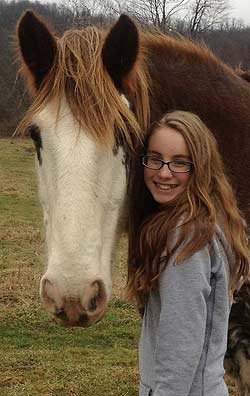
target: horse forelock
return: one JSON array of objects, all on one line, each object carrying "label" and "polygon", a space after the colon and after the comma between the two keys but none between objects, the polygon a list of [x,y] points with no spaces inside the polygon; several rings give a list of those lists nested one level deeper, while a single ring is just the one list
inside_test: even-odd
[{"label": "horse forelock", "polygon": [[[128,107],[115,87],[103,64],[101,54],[102,47],[105,37],[105,32],[93,27],[89,27],[81,30],[72,29],[65,32],[61,39],[57,39],[57,55],[53,66],[35,96],[34,101],[20,125],[19,129],[25,129],[34,115],[45,107],[48,102],[53,101],[58,107],[58,115],[62,97],[65,96],[74,117],[85,132],[89,134],[98,145],[113,147],[117,140],[123,141],[132,148],[135,140],[142,140],[143,131],[147,128],[149,119],[149,100],[148,96],[149,80],[146,70],[143,54],[140,54],[134,68],[124,81],[125,93],[132,102],[133,113]],[[27,68],[24,73],[32,83],[32,76],[27,75]],[[116,136],[117,130],[120,135]]]}]

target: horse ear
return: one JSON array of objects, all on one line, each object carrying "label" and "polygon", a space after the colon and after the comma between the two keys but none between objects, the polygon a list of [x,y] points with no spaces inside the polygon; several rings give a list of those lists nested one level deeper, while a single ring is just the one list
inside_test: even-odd
[{"label": "horse ear", "polygon": [[102,58],[105,67],[117,88],[121,90],[123,79],[127,77],[128,74],[132,69],[136,61],[139,50],[139,33],[137,28],[131,19],[127,16],[123,14],[110,31],[104,43],[102,51]]},{"label": "horse ear", "polygon": [[28,10],[23,15],[18,23],[17,30],[20,52],[23,60],[28,69],[29,77],[31,73],[33,86],[37,90],[53,65],[57,49],[56,42],[54,38],[47,27],[32,11]]}]

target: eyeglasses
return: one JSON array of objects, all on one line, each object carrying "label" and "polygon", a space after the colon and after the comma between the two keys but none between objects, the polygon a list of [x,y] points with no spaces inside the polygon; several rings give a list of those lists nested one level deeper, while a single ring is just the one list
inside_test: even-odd
[{"label": "eyeglasses", "polygon": [[181,159],[169,161],[165,161],[154,156],[148,155],[144,155],[141,157],[141,161],[143,166],[153,170],[160,170],[165,165],[167,165],[169,170],[172,172],[177,173],[186,173],[192,171],[193,167],[193,162],[189,161],[181,160]]}]

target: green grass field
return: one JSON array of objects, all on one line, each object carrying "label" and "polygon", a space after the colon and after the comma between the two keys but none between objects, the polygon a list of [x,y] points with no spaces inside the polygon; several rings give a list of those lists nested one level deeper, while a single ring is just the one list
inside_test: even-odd
[{"label": "green grass field", "polygon": [[125,237],[121,242],[118,254],[114,285],[114,295],[106,318],[92,328],[85,329],[60,327],[47,314],[41,305],[38,294],[40,277],[43,272],[43,243],[41,234],[42,226],[41,212],[36,191],[36,179],[34,169],[34,151],[30,142],[25,140],[0,139],[0,274],[1,278],[0,297],[0,396],[68,396],[119,395],[128,396],[137,395],[138,384],[137,351],[140,324],[138,316],[132,307],[123,301],[120,292],[125,276],[126,242]]},{"label": "green grass field", "polygon": [[[38,294],[40,277],[43,272],[43,261],[42,220],[36,190],[36,179],[34,169],[34,151],[30,142],[26,140],[0,139],[0,320],[0,396],[7,396],[131,396],[138,395],[138,385],[137,350],[140,328],[140,321],[135,310],[122,299],[121,290],[125,280],[126,252],[126,239],[122,238],[117,255],[114,276],[114,295],[106,318],[95,326],[87,329],[61,327],[50,318],[41,305]],[[237,396],[234,386],[230,385],[230,396]]]}]

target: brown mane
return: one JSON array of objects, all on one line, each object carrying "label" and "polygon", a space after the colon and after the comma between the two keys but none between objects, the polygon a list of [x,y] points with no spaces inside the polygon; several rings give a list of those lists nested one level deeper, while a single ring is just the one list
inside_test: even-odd
[{"label": "brown mane", "polygon": [[[126,93],[135,111],[135,116],[124,102],[103,65],[101,57],[102,46],[106,33],[92,26],[81,30],[72,29],[65,32],[61,39],[57,39],[57,55],[53,66],[39,90],[35,95],[33,103],[18,128],[18,133],[25,130],[29,124],[33,115],[44,108],[47,103],[51,101],[57,104],[59,113],[61,99],[65,95],[73,115],[78,122],[90,135],[98,145],[113,147],[117,138],[113,132],[118,130],[124,140],[131,148],[132,144],[132,138],[141,140],[144,130],[148,128],[149,118],[149,81],[143,53],[139,54],[139,61],[124,83],[127,89]],[[27,79],[32,92],[32,75],[24,64],[21,70]]]},{"label": "brown mane", "polygon": [[[237,102],[242,98],[243,92],[245,97],[240,104],[241,109],[248,118],[249,110],[248,100],[250,92],[246,74],[240,75],[224,63],[209,50],[205,44],[197,44],[185,38],[175,38],[161,34],[146,33],[143,38],[143,44],[146,48],[148,55],[146,62],[151,80],[151,95],[153,99],[150,104],[151,114],[152,120],[158,119],[167,111],[178,109],[188,110],[193,112],[197,112],[213,131],[218,120],[211,119],[212,112],[216,113],[216,108],[225,110],[227,108],[231,113],[230,117],[237,119],[239,106],[237,106]],[[223,116],[222,123],[225,123],[224,114]],[[234,97],[230,97],[230,92]],[[206,107],[209,102],[210,106]]]}]

